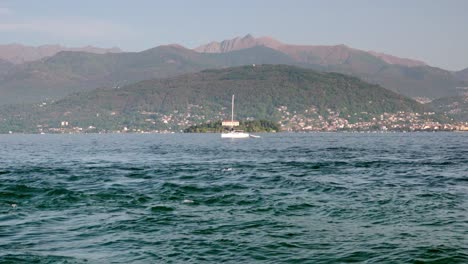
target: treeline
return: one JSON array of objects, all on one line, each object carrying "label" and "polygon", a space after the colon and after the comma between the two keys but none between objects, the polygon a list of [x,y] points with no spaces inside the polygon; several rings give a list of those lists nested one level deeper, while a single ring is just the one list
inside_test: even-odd
[{"label": "treeline", "polygon": [[[246,132],[252,133],[267,132],[280,132],[280,125],[272,121],[264,120],[254,120],[252,121],[241,121],[238,127],[235,127],[236,130],[242,130]],[[183,133],[220,133],[229,131],[230,127],[223,127],[221,120],[216,122],[211,122],[199,125],[192,126],[185,129]]]}]

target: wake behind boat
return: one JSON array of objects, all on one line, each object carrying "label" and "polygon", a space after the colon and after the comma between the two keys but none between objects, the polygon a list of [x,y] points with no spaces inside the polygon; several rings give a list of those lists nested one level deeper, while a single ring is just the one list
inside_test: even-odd
[{"label": "wake behind boat", "polygon": [[228,133],[223,133],[221,134],[221,138],[247,138],[251,136],[251,135],[242,131],[238,131],[234,130],[235,131],[226,132]]}]

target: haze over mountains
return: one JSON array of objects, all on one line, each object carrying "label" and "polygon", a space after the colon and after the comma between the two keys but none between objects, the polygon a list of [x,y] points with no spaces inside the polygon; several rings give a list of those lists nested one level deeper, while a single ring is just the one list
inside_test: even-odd
[{"label": "haze over mountains", "polygon": [[71,93],[90,90],[100,87],[117,87],[143,80],[169,77],[185,73],[195,72],[206,69],[256,64],[286,64],[328,72],[336,72],[356,76],[370,83],[375,83],[400,94],[413,98],[420,97],[433,99],[460,95],[460,87],[468,87],[465,71],[453,72],[429,66],[422,62],[374,52],[369,52],[351,48],[344,45],[330,46],[314,46],[285,44],[270,37],[256,38],[250,35],[229,40],[210,43],[191,50],[179,45],[165,45],[139,52],[120,52],[116,49],[85,48],[86,52],[78,51],[61,51],[53,55],[59,48],[51,48],[49,52],[51,56],[27,63],[25,54],[22,59],[9,58],[15,62],[0,59],[0,104],[26,103],[60,99]]},{"label": "haze over mountains", "polygon": [[456,73],[457,78],[460,78],[458,79],[463,80],[468,82],[468,68],[465,69],[457,72]]},{"label": "haze over mountains", "polygon": [[15,44],[0,45],[0,59],[8,61],[12,63],[17,64],[39,60],[43,58],[52,56],[62,51],[73,51],[94,53],[96,54],[113,53],[122,52],[119,48],[115,47],[111,48],[102,48],[90,46],[72,48],[59,45],[44,45],[36,47],[31,46],[27,46],[15,43]]}]

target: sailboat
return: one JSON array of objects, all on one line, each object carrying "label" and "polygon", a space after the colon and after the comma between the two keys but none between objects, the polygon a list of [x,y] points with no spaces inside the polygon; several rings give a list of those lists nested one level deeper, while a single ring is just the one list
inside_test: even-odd
[{"label": "sailboat", "polygon": [[239,130],[234,130],[234,126],[239,126],[239,121],[235,121],[234,118],[234,103],[235,97],[236,96],[232,95],[231,110],[231,120],[229,121],[224,121],[223,120],[222,125],[225,126],[231,127],[230,128],[229,132],[221,134],[221,138],[249,138],[250,135],[249,134]]}]

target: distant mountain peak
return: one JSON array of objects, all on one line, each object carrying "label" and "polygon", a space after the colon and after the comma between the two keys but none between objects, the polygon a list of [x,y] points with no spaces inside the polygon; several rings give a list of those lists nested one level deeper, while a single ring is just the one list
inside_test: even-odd
[{"label": "distant mountain peak", "polygon": [[219,42],[214,41],[209,43],[205,45],[200,46],[194,49],[195,51],[203,53],[224,53],[232,51],[250,48],[257,46],[265,46],[273,49],[277,49],[280,46],[284,44],[270,37],[263,37],[255,38],[252,34],[248,34],[243,37],[236,37],[232,39],[226,40]]},{"label": "distant mountain peak", "polygon": [[242,38],[245,39],[254,39],[253,35],[251,35],[250,33],[246,35]]},{"label": "distant mountain peak", "polygon": [[237,37],[219,42],[214,41],[196,48],[193,50],[203,53],[222,53],[259,46],[263,46],[280,51],[298,60],[304,60],[303,55],[307,53],[322,59],[323,64],[327,64],[327,60],[334,57],[334,61],[342,63],[348,59],[350,52],[356,51],[369,54],[389,64],[395,64],[409,67],[426,66],[427,64],[421,61],[406,58],[402,58],[395,56],[383,53],[371,51],[363,51],[352,48],[344,44],[332,45],[303,45],[285,44],[271,37],[266,36],[257,38],[250,34],[248,34],[243,37]]},{"label": "distant mountain peak", "polygon": [[163,45],[164,46],[171,47],[179,49],[187,49],[187,48],[181,45],[176,43],[171,43],[173,44]]}]

